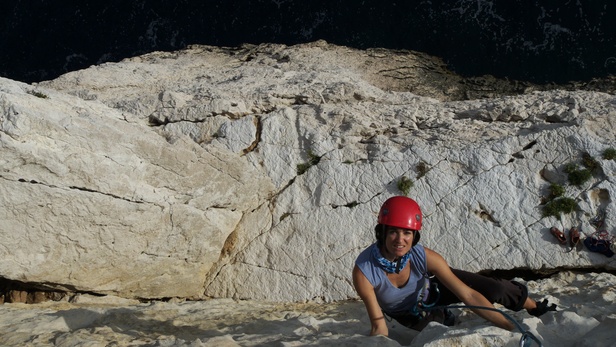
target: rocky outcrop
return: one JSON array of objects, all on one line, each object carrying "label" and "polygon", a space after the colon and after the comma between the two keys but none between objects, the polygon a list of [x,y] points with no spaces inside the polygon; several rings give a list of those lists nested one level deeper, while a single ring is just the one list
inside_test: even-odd
[{"label": "rocky outcrop", "polygon": [[202,293],[206,275],[219,256],[226,239],[241,223],[246,214],[260,207],[272,192],[274,186],[243,157],[215,147],[204,148],[184,137],[165,138],[135,120],[134,116],[96,102],[87,101],[48,89],[38,93],[30,86],[2,79],[2,168],[0,183],[2,238],[2,277],[26,282],[39,282],[52,288],[148,297],[198,296]]},{"label": "rocky outcrop", "polygon": [[[58,79],[34,85],[0,79],[0,139],[2,143],[0,169],[1,277],[57,289],[78,290],[129,297],[225,297],[287,301],[344,299],[355,296],[349,274],[358,253],[373,241],[373,227],[379,206],[389,196],[405,193],[419,201],[425,215],[422,243],[444,254],[452,266],[469,270],[502,269],[616,268],[616,260],[580,247],[571,251],[555,242],[548,229],[553,226],[567,230],[574,225],[589,235],[594,229],[591,220],[604,210],[607,230],[613,233],[616,162],[602,155],[615,145],[616,99],[607,93],[555,90],[461,101],[451,95],[465,95],[459,78],[438,65],[438,61],[411,52],[359,51],[320,42],[297,46],[269,45],[223,48],[200,46],[172,53],[154,53],[63,75]],[[585,169],[583,158],[593,158],[594,167],[583,182],[571,183],[567,171]],[[549,210],[549,202],[566,197],[576,204],[571,212]],[[563,188],[563,197],[555,197],[550,184]]]}]

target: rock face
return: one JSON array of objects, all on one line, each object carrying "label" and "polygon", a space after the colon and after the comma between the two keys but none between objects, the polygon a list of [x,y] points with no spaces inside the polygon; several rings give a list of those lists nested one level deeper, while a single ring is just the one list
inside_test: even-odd
[{"label": "rock face", "polygon": [[2,170],[0,184],[2,239],[2,277],[26,282],[38,282],[56,288],[118,293],[128,296],[197,296],[202,293],[206,275],[219,256],[226,239],[240,225],[245,214],[259,207],[270,195],[273,185],[244,158],[213,146],[204,148],[185,137],[164,138],[130,115],[97,102],[87,101],[51,90],[32,92],[33,87],[3,80],[1,100],[2,106]]},{"label": "rock face", "polygon": [[[459,78],[436,66],[428,72],[422,68],[435,61],[411,52],[359,51],[318,42],[300,46],[266,45],[228,49],[200,46],[173,53],[154,53],[63,75],[55,80],[33,85],[0,79],[0,159],[0,277],[57,289],[86,291],[130,297],[223,297],[287,301],[344,299],[355,296],[350,277],[356,255],[374,241],[373,228],[380,205],[387,197],[403,194],[402,179],[414,183],[405,192],[419,202],[426,218],[421,242],[444,255],[452,266],[469,270],[500,269],[616,268],[616,259],[579,247],[570,252],[548,233],[551,226],[566,230],[575,226],[589,236],[594,230],[591,220],[603,211],[606,229],[613,234],[616,161],[602,157],[605,150],[616,146],[616,97],[605,93],[577,91],[533,91],[518,96],[452,101],[451,92],[459,93]],[[546,217],[551,196],[550,184],[558,184],[576,205],[572,212]],[[583,170],[583,158],[592,158],[596,168],[584,182],[570,183],[566,168]]]}]

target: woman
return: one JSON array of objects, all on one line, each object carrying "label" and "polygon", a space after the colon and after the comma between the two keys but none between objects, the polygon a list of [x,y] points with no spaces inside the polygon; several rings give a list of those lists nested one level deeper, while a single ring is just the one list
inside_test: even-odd
[{"label": "woman", "polygon": [[[442,256],[418,243],[422,224],[422,214],[417,202],[405,196],[397,196],[389,199],[381,206],[375,231],[377,242],[366,249],[357,258],[353,272],[353,281],[356,291],[365,304],[371,323],[371,335],[389,335],[384,314],[396,319],[400,324],[416,330],[421,330],[429,321],[437,321],[449,325],[453,325],[453,316],[446,310],[421,310],[422,306],[445,305],[461,302],[469,306],[479,306],[494,308],[493,303],[498,303],[515,312],[525,308],[531,315],[539,316],[548,311],[555,311],[557,305],[548,306],[548,300],[538,303],[528,297],[528,292],[525,286],[517,282],[488,277],[460,270],[451,269]],[[515,326],[500,313],[488,310],[472,309],[475,313],[502,328],[512,330]]]}]

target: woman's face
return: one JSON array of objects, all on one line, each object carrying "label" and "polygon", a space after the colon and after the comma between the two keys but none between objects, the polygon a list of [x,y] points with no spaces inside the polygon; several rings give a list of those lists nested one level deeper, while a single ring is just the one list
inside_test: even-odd
[{"label": "woman's face", "polygon": [[413,230],[395,227],[386,227],[385,248],[385,252],[384,256],[389,260],[393,260],[402,256],[409,252],[413,244],[414,232]]}]

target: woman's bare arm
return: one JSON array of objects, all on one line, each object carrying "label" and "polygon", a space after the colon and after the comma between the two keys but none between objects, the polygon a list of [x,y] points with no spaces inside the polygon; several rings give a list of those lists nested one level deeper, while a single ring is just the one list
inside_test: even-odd
[{"label": "woman's bare arm", "polygon": [[388,336],[388,330],[383,313],[377,301],[373,286],[357,266],[355,266],[353,270],[353,283],[356,290],[361,299],[362,299],[367,311],[371,324],[371,330],[370,335],[381,335]]},{"label": "woman's bare arm", "polygon": [[[450,290],[465,304],[471,306],[482,306],[490,308],[494,308],[493,304],[488,301],[482,294],[471,288],[459,279],[451,270],[444,258],[439,254],[431,250],[426,248],[426,252],[428,271],[435,275],[440,281],[444,285]],[[512,330],[516,327],[506,318],[497,312],[488,310],[472,309],[475,313],[499,327],[508,330]]]}]

